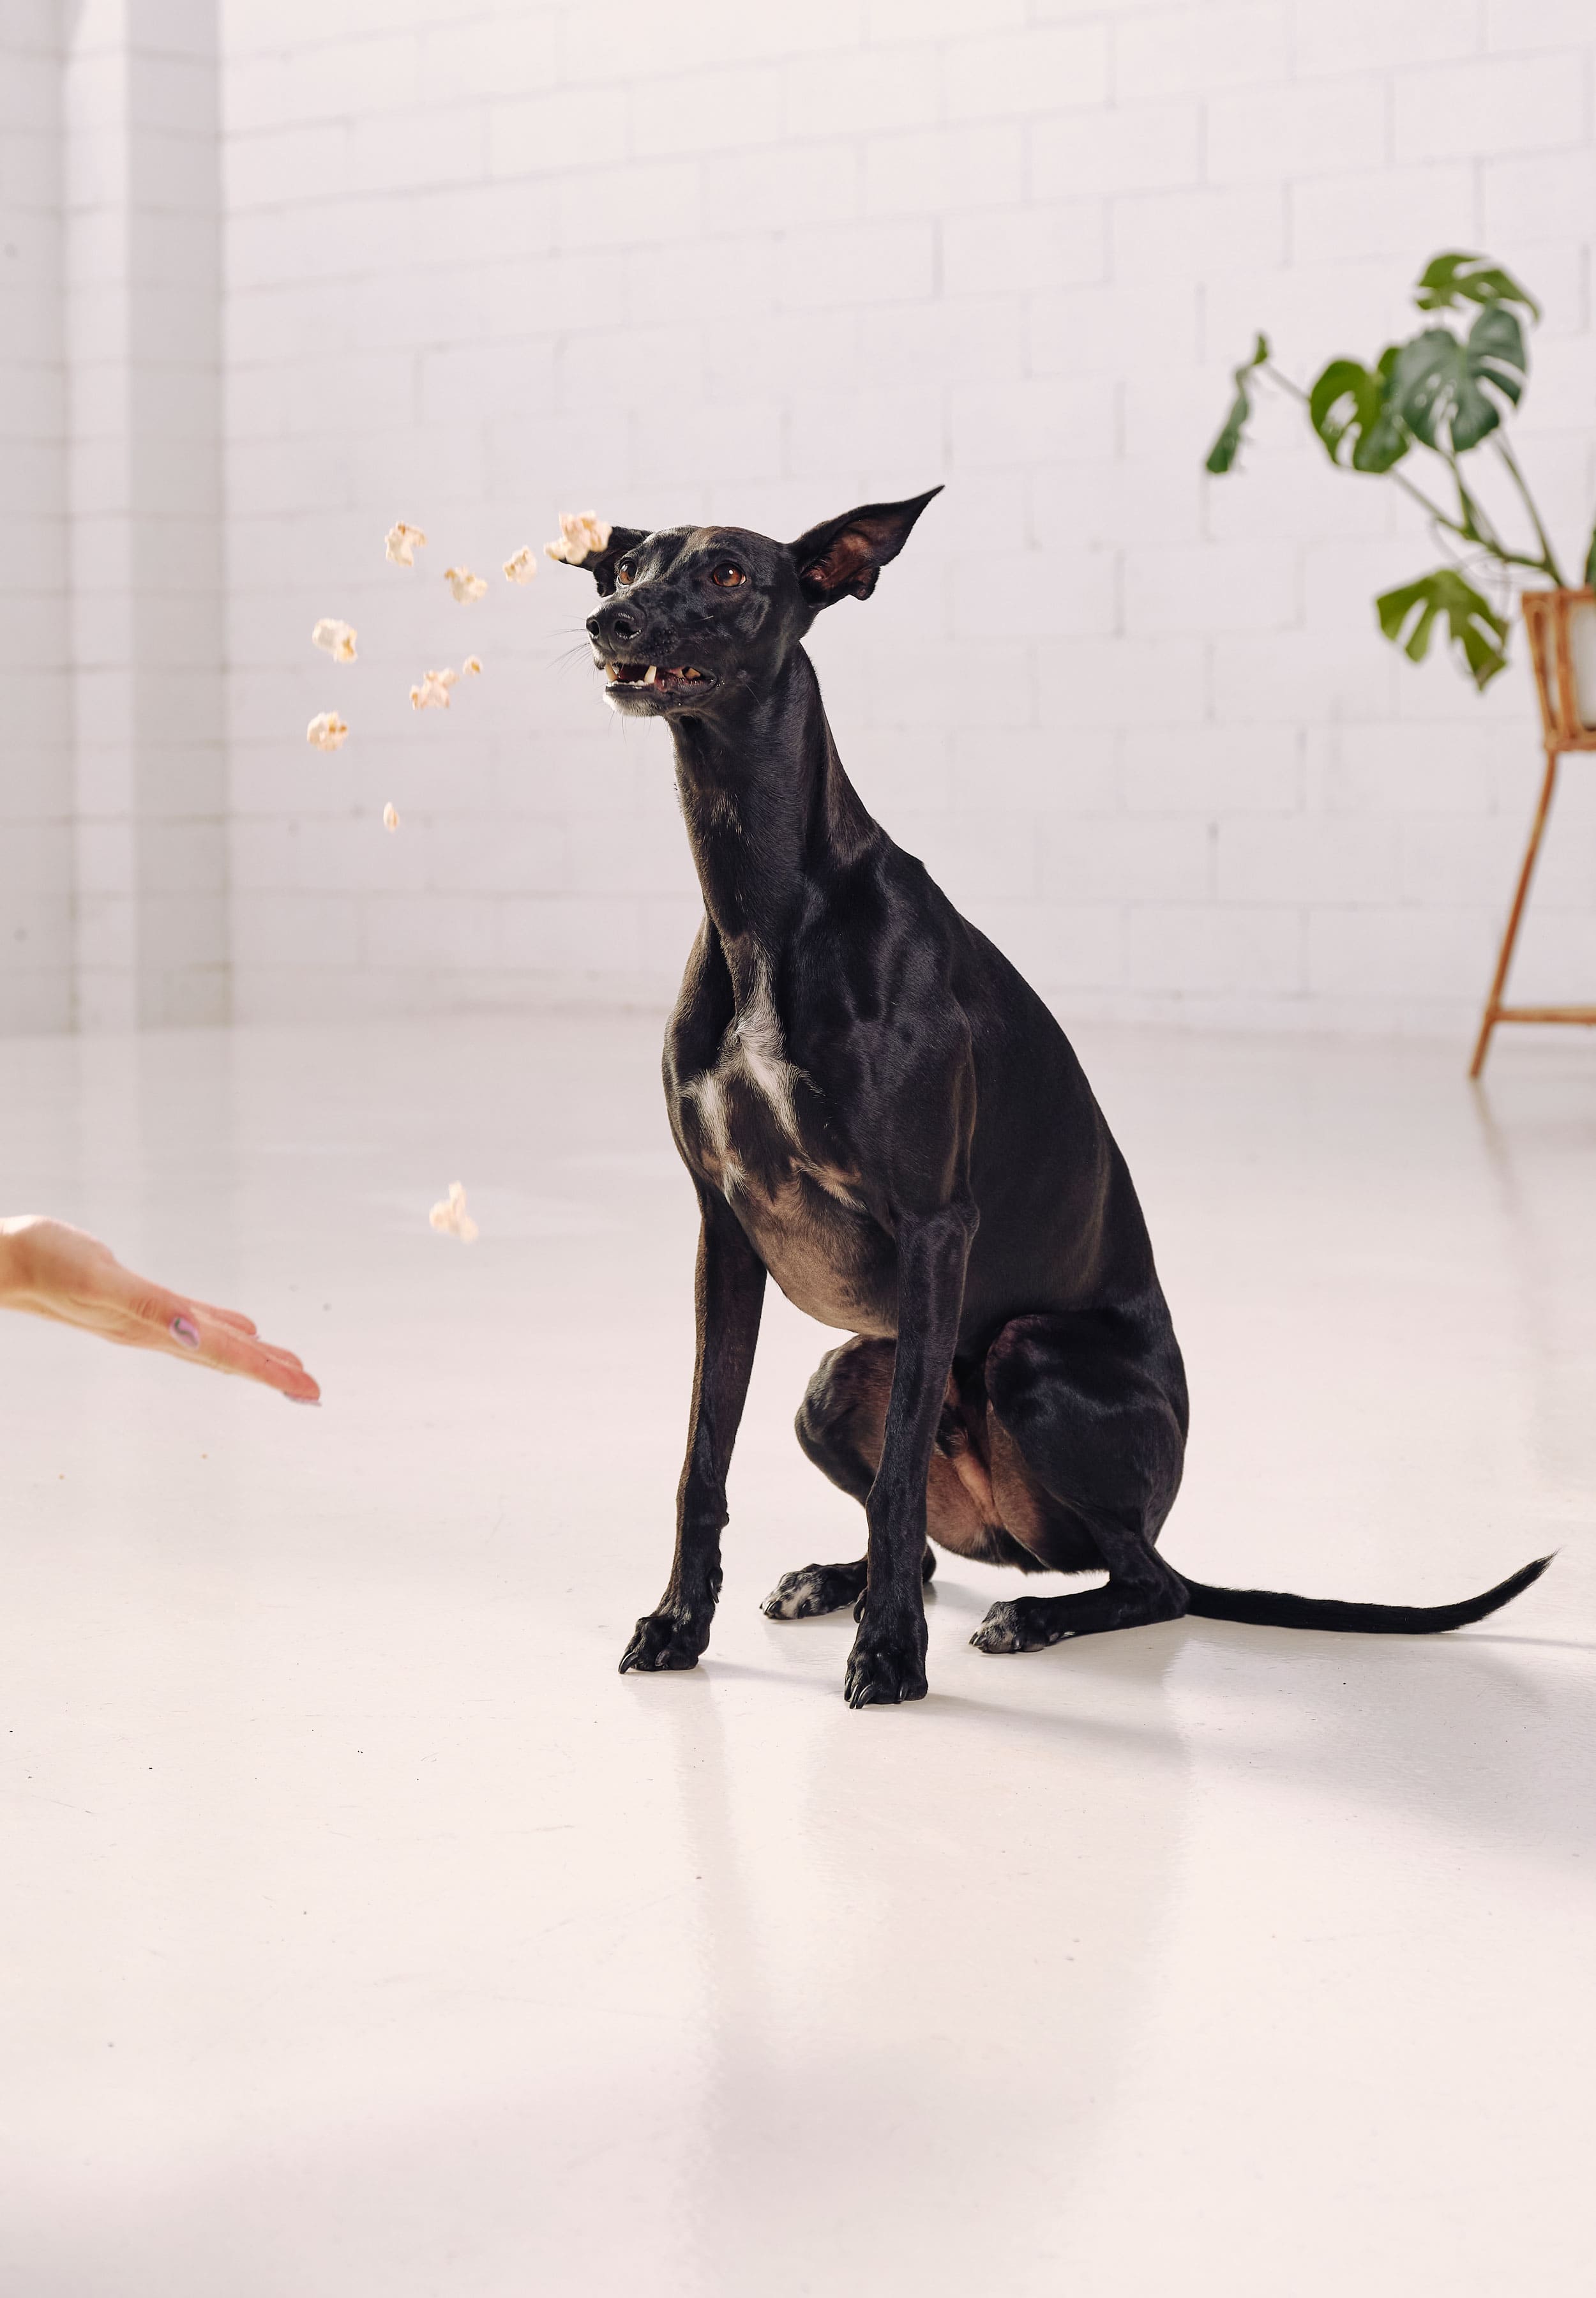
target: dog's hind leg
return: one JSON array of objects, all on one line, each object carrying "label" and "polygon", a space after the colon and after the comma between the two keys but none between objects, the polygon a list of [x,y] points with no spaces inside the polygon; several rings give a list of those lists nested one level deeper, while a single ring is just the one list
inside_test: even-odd
[{"label": "dog's hind leg", "polygon": [[[893,1342],[856,1338],[828,1352],[812,1378],[795,1421],[795,1433],[805,1453],[834,1484],[864,1505],[867,1499],[879,1465],[895,1355]],[[865,1558],[830,1565],[814,1564],[784,1575],[761,1607],[767,1617],[793,1621],[855,1607],[864,1592],[868,1575]],[[936,1566],[929,1544],[922,1565],[922,1580],[930,1581]]]},{"label": "dog's hind leg", "polygon": [[1185,1583],[1157,1553],[1155,1543],[1181,1479],[1186,1429],[1186,1394],[1178,1352],[1154,1328],[1152,1349],[1136,1327],[1105,1317],[1023,1317],[1005,1326],[988,1354],[985,1373],[991,1418],[992,1476],[1005,1525],[1043,1567],[1069,1571],[1106,1567],[1107,1585],[1074,1596],[1019,1600],[994,1605],[971,1641],[988,1654],[1034,1650],[1071,1637],[1176,1618],[1188,1608]]}]

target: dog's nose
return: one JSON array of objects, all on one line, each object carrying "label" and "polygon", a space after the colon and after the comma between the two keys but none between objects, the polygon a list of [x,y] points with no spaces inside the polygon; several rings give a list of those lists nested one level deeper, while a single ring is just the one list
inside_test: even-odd
[{"label": "dog's nose", "polygon": [[607,618],[599,614],[588,619],[586,627],[590,634],[596,639],[608,637],[621,641],[631,640],[638,634],[641,624],[634,616],[619,610]]}]

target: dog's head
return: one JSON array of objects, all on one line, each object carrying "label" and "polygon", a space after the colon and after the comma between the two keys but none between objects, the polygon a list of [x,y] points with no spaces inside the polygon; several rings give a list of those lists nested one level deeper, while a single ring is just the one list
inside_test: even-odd
[{"label": "dog's head", "polygon": [[580,562],[594,576],[602,601],[586,625],[612,707],[629,716],[698,715],[723,709],[735,698],[767,690],[820,611],[844,596],[868,598],[882,567],[898,554],[921,512],[939,488],[900,503],[864,506],[813,529],[790,545],[730,526],[682,527],[650,532],[615,527],[605,550]]}]

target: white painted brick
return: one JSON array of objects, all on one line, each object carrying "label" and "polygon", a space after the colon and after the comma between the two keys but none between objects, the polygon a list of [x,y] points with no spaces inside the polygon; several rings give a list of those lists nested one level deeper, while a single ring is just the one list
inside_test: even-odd
[{"label": "white painted brick", "polygon": [[[867,138],[864,147],[864,211],[871,215],[886,216],[1017,205],[1025,194],[1025,143],[1023,128],[1011,121],[983,121],[966,126],[943,126]],[[838,154],[829,151],[826,156],[833,169],[838,164]]]},{"label": "white painted brick", "polygon": [[1363,995],[1388,1000],[1393,983],[1402,982],[1411,996],[1456,996],[1460,986],[1485,982],[1493,946],[1491,922],[1481,913],[1466,908],[1350,907],[1315,910],[1308,915],[1307,986],[1311,992],[1330,996]]},{"label": "white painted brick", "polygon": [[1121,777],[1125,807],[1131,814],[1162,815],[1198,814],[1219,822],[1221,839],[1236,820],[1294,814],[1302,802],[1301,737],[1294,727],[1216,726],[1204,724],[1171,730],[1142,726],[1127,727],[1122,736]]},{"label": "white painted brick", "polygon": [[1286,204],[1284,186],[1270,182],[1192,192],[1169,191],[1141,196],[1121,195],[1110,203],[1110,238],[1114,276],[1128,284],[1193,271],[1203,278],[1237,273],[1254,274],[1279,263],[1285,252]]},{"label": "white painted brick", "polygon": [[951,41],[945,51],[945,100],[949,118],[1012,117],[1104,103],[1109,94],[1110,51],[1108,28],[1097,22],[994,33],[983,38]]},{"label": "white painted brick", "polygon": [[859,314],[856,374],[865,387],[887,384],[923,384],[933,376],[944,385],[999,376],[1020,376],[1024,363],[1023,302],[1018,293],[978,300],[972,298],[868,308]]},{"label": "white painted brick", "polygon": [[931,48],[898,47],[853,52],[843,49],[820,58],[797,60],[788,65],[784,76],[787,131],[793,136],[810,136],[915,126],[937,120],[939,110],[939,58]]},{"label": "white painted brick", "polygon": [[1333,11],[1327,11],[1315,0],[1290,0],[1288,17],[1293,68],[1297,75],[1341,75],[1348,70],[1448,60],[1472,55],[1480,46],[1479,0],[1344,0]]},{"label": "white painted brick", "polygon": [[[737,145],[766,147],[780,133],[782,107],[782,76],[775,65],[744,66],[708,70],[671,83],[666,101],[660,101],[660,90],[645,81],[630,91],[631,150],[636,157],[716,153]],[[712,210],[717,185],[714,164],[706,170],[707,207]]]},{"label": "white painted brick", "polygon": [[1043,675],[1038,687],[1038,715],[1042,726],[1064,729],[1142,725],[1181,727],[1198,723],[1207,715],[1206,646],[1178,638],[1055,641],[1042,649]]},{"label": "white painted brick", "polygon": [[1115,21],[1112,82],[1116,101],[1128,102],[1185,94],[1206,95],[1225,87],[1282,81],[1286,75],[1288,47],[1286,11],[1274,0],[1211,0],[1211,4],[1121,17]]},{"label": "white painted brick", "polygon": [[1199,183],[1203,173],[1203,115],[1201,106],[1190,103],[1136,104],[1074,112],[1060,119],[1035,121],[1030,129],[1031,192],[1040,201],[1133,190],[1143,191]]},{"label": "white painted brick", "polygon": [[1186,816],[1111,815],[1047,820],[1042,823],[1040,890],[1060,901],[1162,900],[1181,904],[1203,900],[1211,890],[1214,838],[1207,822]]},{"label": "white painted brick", "polygon": [[1457,162],[1367,171],[1355,176],[1333,175],[1292,184],[1290,197],[1292,256],[1294,262],[1314,264],[1375,256],[1407,267],[1418,248],[1468,242],[1474,236],[1475,173],[1468,164]]},{"label": "white painted brick", "polygon": [[938,389],[900,385],[888,391],[854,392],[837,397],[807,394],[792,411],[788,429],[788,467],[796,476],[822,476],[835,467],[838,442],[846,438],[849,458],[879,469],[901,464],[932,474],[942,467],[944,442],[943,393]]},{"label": "white painted brick", "polygon": [[943,227],[943,264],[945,290],[952,296],[988,294],[997,290],[1034,291],[1104,277],[1107,260],[1104,210],[1098,201],[1077,200],[1038,208],[950,216]]},{"label": "white painted brick", "polygon": [[1176,543],[1195,543],[1203,538],[1202,513],[1205,494],[1203,475],[1195,456],[1149,453],[1132,459],[1098,456],[1051,467],[1039,463],[1033,471],[1030,490],[1031,538],[1042,550],[1084,547],[1097,551],[1121,547],[1146,533],[1157,533]]},{"label": "white painted brick", "polygon": [[565,177],[560,183],[558,207],[560,244],[576,248],[618,244],[643,244],[694,235],[700,227],[699,171],[695,163],[661,161]]},{"label": "white painted brick", "polygon": [[1132,636],[1286,630],[1298,619],[1298,587],[1295,554],[1289,547],[1214,544],[1170,549],[1131,549],[1126,556],[1125,594],[1126,628]]},{"label": "white painted brick", "polygon": [[1040,458],[1067,451],[1081,458],[1112,451],[1115,431],[1114,392],[1105,378],[1046,378],[1038,381],[1020,380],[1005,384],[956,385],[950,393],[948,426],[953,462],[956,467],[973,471],[994,466],[1033,463]]},{"label": "white painted brick", "polygon": [[1402,897],[1402,825],[1393,819],[1359,815],[1259,815],[1229,819],[1217,824],[1216,893],[1220,902],[1245,905],[1389,903]]},{"label": "white painted brick", "polygon": [[1596,198],[1596,153],[1587,143],[1577,148],[1488,161],[1481,169],[1484,236],[1504,245],[1510,239],[1535,242],[1565,235],[1578,236]]},{"label": "white painted brick", "polygon": [[906,809],[894,820],[894,839],[922,863],[955,906],[963,911],[991,895],[1029,899],[1037,890],[1038,846],[1032,822],[985,810],[974,815],[917,814]]},{"label": "white painted brick", "polygon": [[419,85],[435,98],[493,96],[499,98],[536,92],[556,85],[561,68],[560,24],[554,12],[518,11],[508,19],[500,15],[473,22],[458,21],[451,10],[444,20],[420,31]]},{"label": "white painted brick", "polygon": [[1116,628],[1118,607],[1117,566],[1112,555],[1105,552],[1055,550],[1006,553],[1001,581],[994,581],[994,569],[978,561],[963,560],[955,566],[952,626],[955,636],[1070,638],[1089,633],[1111,635]]},{"label": "white painted brick", "polygon": [[[897,40],[920,40],[968,33],[973,18],[970,0],[866,0],[864,21],[866,34],[872,44],[883,45]],[[1022,25],[1032,12],[1026,0],[980,0],[980,22],[988,29]]]},{"label": "white painted brick", "polygon": [[752,151],[728,150],[716,154],[705,197],[705,230],[714,234],[729,223],[742,232],[810,227],[852,219],[862,211],[862,160],[855,143],[829,142],[798,145],[768,144]]},{"label": "white painted brick", "polygon": [[812,308],[921,299],[930,293],[934,277],[933,238],[928,225],[880,222],[823,230],[795,230],[779,245],[773,267],[781,301],[791,308]]},{"label": "white painted brick", "polygon": [[1516,4],[1516,0],[1485,0],[1485,48],[1512,54],[1543,48],[1564,48],[1571,51],[1588,50],[1592,36],[1592,20],[1587,0],[1536,0],[1533,9]]},{"label": "white painted brick", "polygon": [[1573,71],[1566,59],[1556,54],[1532,58],[1503,57],[1396,73],[1393,81],[1394,156],[1403,161],[1460,157],[1476,158],[1578,144],[1588,131],[1584,58]]},{"label": "white painted brick", "polygon": [[1292,178],[1378,168],[1385,159],[1387,90],[1385,79],[1372,76],[1244,90],[1215,96],[1207,106],[1206,167],[1209,178],[1217,184],[1251,179]]},{"label": "white painted brick", "polygon": [[1126,922],[1127,976],[1132,987],[1190,994],[1230,991],[1293,993],[1304,987],[1303,938],[1299,913],[1291,908],[1188,906],[1171,905],[1157,907],[1132,906]]},{"label": "white painted brick", "polygon": [[[1465,1026],[1489,949],[1460,990],[1422,939],[1389,933],[1376,969],[1324,917],[1480,911],[1488,944],[1523,827],[1534,742],[1519,670],[1481,703],[1446,670],[1411,671],[1370,630],[1369,598],[1389,566],[1428,563],[1377,487],[1336,477],[1285,405],[1264,411],[1242,476],[1217,485],[1200,474],[1236,360],[1261,323],[1294,375],[1411,328],[1410,278],[1435,246],[1486,244],[1546,298],[1522,448],[1568,549],[1592,490],[1588,128],[1540,121],[1524,150],[1480,136],[1385,158],[1383,81],[1401,81],[1406,133],[1474,103],[1510,121],[1526,63],[1586,75],[1538,43],[1562,34],[1560,0],[1514,29],[1494,0],[1106,5],[1106,0],[828,0],[751,11],[732,0],[450,14],[439,0],[232,0],[225,22],[231,709],[241,1012],[383,1012],[672,982],[697,905],[661,740],[589,715],[586,674],[550,676],[591,589],[560,570],[481,609],[493,681],[442,723],[407,722],[402,688],[444,605],[370,558],[399,508],[468,564],[542,533],[556,506],[589,501],[645,519],[722,516],[787,534],[853,500],[953,484],[871,608],[825,618],[814,642],[840,740],[867,794],[1036,978],[1103,1013],[1253,1027],[1316,1013],[1347,1026]],[[108,665],[76,676],[85,801],[129,814],[134,650],[180,656],[186,539],[175,528],[139,558],[151,614],[128,612],[130,514],[90,520],[88,506],[129,504],[120,285],[192,347],[208,322],[184,275],[216,257],[190,218],[203,156],[170,135],[142,178],[170,218],[128,246],[113,213],[79,228],[75,481],[98,574],[79,593],[81,642]],[[361,716],[335,781],[300,739],[320,686],[303,637],[329,586],[362,630]],[[38,322],[8,302],[0,343],[0,417],[39,463],[28,552],[49,550],[48,382],[4,379],[4,344]],[[168,454],[212,419],[186,374],[164,401],[150,368],[142,476],[181,479]],[[80,948],[85,1011],[114,1013],[133,927],[112,891]],[[76,112],[103,132],[74,173],[81,196],[117,197],[120,93],[113,52]],[[1575,835],[1546,886],[1553,973],[1591,914],[1586,847]],[[48,211],[57,179],[46,136],[25,128],[0,153],[0,198]],[[203,90],[186,66],[141,90],[145,118],[170,121]],[[48,236],[19,239],[12,279],[51,293]],[[170,795],[204,788],[204,742],[171,755]],[[53,611],[36,597],[0,645],[36,649]],[[161,850],[185,883],[211,866],[204,837]],[[56,740],[64,716],[37,680],[21,707]],[[184,724],[183,673],[169,670],[158,707],[170,732]],[[393,791],[411,835],[383,840],[370,808]],[[1075,881],[1091,853],[1122,892],[1083,898]],[[1112,100],[1091,75],[1106,39],[1115,51]],[[355,814],[328,793],[366,787]]]}]

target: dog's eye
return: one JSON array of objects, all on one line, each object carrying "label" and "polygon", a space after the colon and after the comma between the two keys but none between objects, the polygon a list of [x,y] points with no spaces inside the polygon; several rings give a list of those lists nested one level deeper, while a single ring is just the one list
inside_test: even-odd
[{"label": "dog's eye", "polygon": [[634,562],[628,560],[621,560],[616,569],[616,580],[622,586],[629,584],[634,580],[636,570]]},{"label": "dog's eye", "polygon": [[740,567],[731,562],[724,562],[714,568],[710,578],[719,587],[735,587],[746,583],[748,577]]}]

